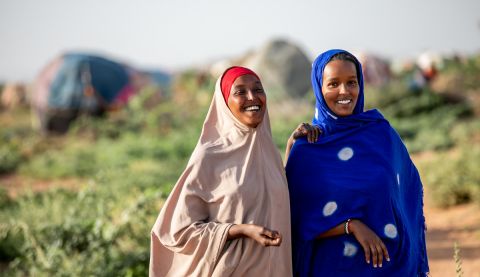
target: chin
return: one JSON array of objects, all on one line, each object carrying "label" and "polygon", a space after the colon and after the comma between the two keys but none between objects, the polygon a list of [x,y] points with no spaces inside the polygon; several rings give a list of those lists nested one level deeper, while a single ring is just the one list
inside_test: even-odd
[{"label": "chin", "polygon": [[246,124],[247,126],[251,128],[255,128],[259,126],[258,125],[262,122],[250,122]]},{"label": "chin", "polygon": [[353,111],[337,111],[339,112],[335,112],[335,114],[341,117],[344,117],[349,116],[353,114]]}]

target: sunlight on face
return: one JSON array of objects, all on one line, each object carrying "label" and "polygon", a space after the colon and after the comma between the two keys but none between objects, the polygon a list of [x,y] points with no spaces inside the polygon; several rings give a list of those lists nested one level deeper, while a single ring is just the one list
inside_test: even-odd
[{"label": "sunlight on face", "polygon": [[347,116],[352,114],[357,102],[360,88],[358,82],[355,64],[349,61],[337,60],[329,62],[326,66],[323,73],[322,88],[322,92],[326,103],[330,110],[338,116]]},{"label": "sunlight on face", "polygon": [[242,75],[236,79],[232,86],[229,98],[228,99],[228,106],[234,116],[242,123],[251,128],[256,128],[263,120],[266,108],[266,95],[263,89],[263,87],[259,79],[252,75]]}]

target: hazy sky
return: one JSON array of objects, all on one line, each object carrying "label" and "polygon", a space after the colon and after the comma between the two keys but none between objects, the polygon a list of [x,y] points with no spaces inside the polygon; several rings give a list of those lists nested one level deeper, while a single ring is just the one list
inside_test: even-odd
[{"label": "hazy sky", "polygon": [[240,1],[218,0],[130,0],[83,0],[79,1],[63,0],[0,0],[0,80],[31,81],[46,63],[63,51],[78,50],[100,53],[139,67],[154,67],[172,70],[191,65],[197,65],[220,58],[242,54],[265,43],[272,38],[285,38],[299,45],[312,59],[321,52],[330,48],[343,48],[349,50],[364,50],[380,54],[388,58],[398,58],[412,57],[428,49],[443,53],[459,52],[468,53],[480,51],[480,0],[474,0],[342,0],[335,1],[313,0],[244,0]]}]

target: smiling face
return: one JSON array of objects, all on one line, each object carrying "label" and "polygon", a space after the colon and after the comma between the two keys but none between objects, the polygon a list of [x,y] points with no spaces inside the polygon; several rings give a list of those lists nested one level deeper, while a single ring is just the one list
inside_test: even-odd
[{"label": "smiling face", "polygon": [[341,117],[350,115],[352,114],[357,102],[360,89],[359,86],[355,64],[351,61],[339,60],[332,60],[326,65],[323,73],[322,88],[323,96],[327,105],[332,112]]},{"label": "smiling face", "polygon": [[251,128],[256,128],[263,120],[266,108],[266,95],[263,89],[263,87],[259,79],[252,75],[242,75],[235,80],[231,88],[230,94],[228,98],[228,106],[234,116],[242,123]]}]

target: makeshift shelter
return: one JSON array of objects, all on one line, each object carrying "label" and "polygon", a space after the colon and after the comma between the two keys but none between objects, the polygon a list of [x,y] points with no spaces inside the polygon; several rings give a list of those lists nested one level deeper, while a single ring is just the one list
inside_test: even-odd
[{"label": "makeshift shelter", "polygon": [[38,76],[32,96],[32,105],[38,120],[40,127],[44,130],[62,133],[66,131],[71,121],[80,114],[100,115],[111,109],[117,109],[125,105],[133,95],[137,93],[141,87],[150,81],[155,82],[148,74],[138,71],[126,65],[98,56],[80,53],[68,53],[57,58],[49,64],[45,68]]},{"label": "makeshift shelter", "polygon": [[365,84],[373,86],[383,86],[387,84],[391,80],[392,74],[390,68],[389,62],[387,60],[375,55],[364,52],[354,52],[355,56],[358,58],[362,65],[363,72]]},{"label": "makeshift shelter", "polygon": [[300,98],[304,96],[309,91],[311,87],[310,83],[311,61],[300,47],[289,41],[281,39],[275,39],[268,42],[252,55],[247,57],[244,63],[244,65],[253,69],[262,76],[262,80],[270,89],[270,99],[283,99],[287,97]]},{"label": "makeshift shelter", "polygon": [[282,100],[286,98],[302,98],[311,88],[310,81],[311,61],[300,47],[294,43],[283,39],[274,39],[266,43],[262,46],[247,53],[241,57],[222,60],[212,65],[210,71],[213,76],[218,76],[228,67],[234,65],[241,65],[252,69],[261,77],[263,85],[267,88],[267,93],[270,100]]}]

